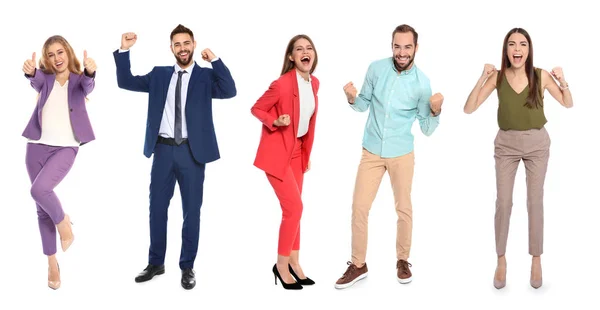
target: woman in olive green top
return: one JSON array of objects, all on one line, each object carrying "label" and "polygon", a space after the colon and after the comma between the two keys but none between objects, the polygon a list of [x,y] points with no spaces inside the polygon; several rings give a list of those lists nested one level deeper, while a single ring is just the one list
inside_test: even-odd
[{"label": "woman in olive green top", "polygon": [[498,110],[498,120],[499,130],[494,142],[495,148],[494,156],[495,160],[497,193],[495,221],[495,234],[498,262],[494,278],[494,285],[498,290],[506,285],[506,262],[505,255],[512,204],[513,188],[517,169],[521,159],[525,164],[527,191],[527,206],[529,221],[529,250],[532,260],[530,285],[538,289],[542,284],[541,262],[540,257],[543,252],[543,188],[549,156],[550,139],[544,126],[546,122],[543,100],[545,89],[564,107],[569,108],[573,106],[571,94],[560,67],[555,67],[551,72],[533,67],[533,47],[530,36],[524,29],[514,28],[505,35],[502,53],[502,63],[499,71],[492,65],[486,64],[482,74],[470,94],[464,107],[464,113],[471,114],[487,99],[494,89],[497,89],[499,105]]}]

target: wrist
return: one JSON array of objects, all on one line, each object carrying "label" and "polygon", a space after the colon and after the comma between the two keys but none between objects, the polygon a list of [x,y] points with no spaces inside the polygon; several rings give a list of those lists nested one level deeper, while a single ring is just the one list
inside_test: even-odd
[{"label": "wrist", "polygon": [[94,78],[95,76],[95,70],[93,71],[86,68],[84,68],[84,74],[89,77]]},{"label": "wrist", "polygon": [[563,90],[568,89],[569,87],[568,83],[565,81],[559,81],[559,87]]}]

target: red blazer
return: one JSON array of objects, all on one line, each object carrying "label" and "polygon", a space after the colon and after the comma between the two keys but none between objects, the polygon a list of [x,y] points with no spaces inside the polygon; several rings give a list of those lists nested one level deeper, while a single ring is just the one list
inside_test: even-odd
[{"label": "red blazer", "polygon": [[[290,163],[293,150],[296,142],[300,115],[298,89],[297,72],[294,68],[270,84],[269,88],[258,100],[251,109],[251,113],[263,123],[261,137],[254,163],[256,167],[277,178],[282,179]],[[314,132],[318,106],[318,94],[319,83],[318,79],[311,75],[312,86],[315,99],[315,110],[310,120],[308,132],[302,138],[302,157],[303,171],[307,170],[314,139]],[[290,115],[291,123],[287,126],[277,127],[272,124],[279,116],[285,114]]]}]

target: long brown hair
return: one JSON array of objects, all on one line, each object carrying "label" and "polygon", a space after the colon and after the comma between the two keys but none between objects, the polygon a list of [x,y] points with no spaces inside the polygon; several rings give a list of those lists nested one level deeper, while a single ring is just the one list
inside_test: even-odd
[{"label": "long brown hair", "polygon": [[47,39],[43,46],[42,50],[42,54],[39,63],[39,67],[44,73],[49,74],[56,73],[52,64],[48,58],[48,50],[51,45],[57,43],[61,44],[64,48],[68,58],[68,70],[73,73],[82,74],[81,65],[74,52],[71,46],[64,37],[58,35],[54,35]]},{"label": "long brown hair", "polygon": [[512,67],[507,54],[508,41],[510,36],[515,33],[519,33],[526,37],[529,47],[529,53],[525,65],[525,69],[528,80],[529,90],[525,105],[529,108],[538,108],[543,106],[540,88],[538,81],[539,77],[535,74],[535,68],[533,65],[533,60],[534,52],[531,38],[527,31],[521,28],[513,28],[506,34],[503,45],[502,56],[502,60],[500,72],[497,77],[497,84],[499,89],[506,70],[506,69]]},{"label": "long brown hair", "polygon": [[288,58],[292,55],[294,44],[300,39],[306,39],[311,45],[315,54],[315,58],[313,64],[311,68],[310,73],[311,75],[317,67],[318,60],[318,56],[316,48],[314,45],[312,40],[306,34],[300,34],[293,37],[289,42],[287,46],[285,54],[282,68],[281,75],[283,75],[295,67],[295,63]]}]

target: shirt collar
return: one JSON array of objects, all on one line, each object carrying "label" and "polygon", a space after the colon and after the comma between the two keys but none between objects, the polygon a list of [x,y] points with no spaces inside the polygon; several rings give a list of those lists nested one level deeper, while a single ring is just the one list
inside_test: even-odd
[{"label": "shirt collar", "polygon": [[185,69],[182,69],[177,63],[174,65],[174,69],[176,73],[182,70],[184,70],[189,74],[191,75],[192,71],[196,64],[194,60],[194,63],[192,65]]}]

